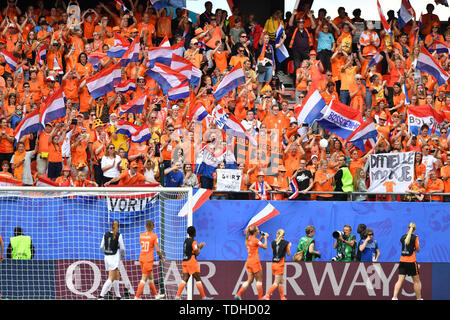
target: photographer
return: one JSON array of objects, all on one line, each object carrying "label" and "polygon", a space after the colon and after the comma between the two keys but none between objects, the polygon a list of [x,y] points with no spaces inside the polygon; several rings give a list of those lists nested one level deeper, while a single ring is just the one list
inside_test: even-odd
[{"label": "photographer", "polygon": [[[358,244],[358,249],[360,253],[360,257],[359,261],[364,262],[377,262],[380,255],[380,252],[377,241],[374,238],[374,233],[372,229],[367,229],[361,234],[361,238]],[[364,233],[364,237],[363,239],[363,235]]]},{"label": "photographer", "polygon": [[[309,224],[305,229],[306,236],[300,238],[297,248],[297,252],[294,257],[294,261],[315,261],[316,257],[320,259],[320,253],[315,250],[315,239],[313,238],[315,234],[315,227]],[[299,252],[302,252],[302,254],[298,255]],[[301,258],[300,260],[299,255]]]},{"label": "photographer", "polygon": [[353,260],[355,254],[356,240],[356,236],[351,234],[352,228],[348,225],[343,226],[343,231],[337,231],[333,232],[333,236],[336,240],[334,244],[333,248],[337,249],[337,255],[331,259],[333,261],[338,261],[349,262]]}]

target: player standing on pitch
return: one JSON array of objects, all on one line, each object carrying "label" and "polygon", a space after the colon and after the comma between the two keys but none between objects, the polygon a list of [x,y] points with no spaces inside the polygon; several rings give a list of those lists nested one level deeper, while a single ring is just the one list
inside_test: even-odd
[{"label": "player standing on pitch", "polygon": [[[252,224],[247,230],[246,235],[246,239],[245,243],[247,248],[248,256],[246,265],[247,265],[248,280],[244,282],[238,292],[234,298],[237,300],[241,300],[241,296],[248,286],[250,286],[256,278],[256,286],[258,294],[258,298],[260,301],[263,297],[262,276],[263,278],[261,262],[259,258],[259,248],[267,249],[267,239],[269,235],[266,233],[262,233],[260,240],[255,237],[260,234],[258,227]],[[264,237],[264,243],[260,242]]]},{"label": "player standing on pitch", "polygon": [[263,298],[265,300],[269,300],[272,293],[278,288],[281,300],[287,300],[284,294],[284,288],[283,279],[285,264],[285,258],[286,254],[290,256],[290,251],[291,243],[285,240],[284,241],[285,232],[283,229],[279,229],[276,234],[277,237],[276,240],[272,241],[271,246],[273,251],[272,268],[272,274],[276,277],[273,283]]},{"label": "player standing on pitch", "polygon": [[148,282],[151,291],[154,295],[156,300],[158,300],[164,297],[164,294],[159,294],[155,286],[153,279],[153,266],[154,256],[153,252],[155,248],[155,250],[163,264],[164,258],[158,244],[158,237],[154,232],[153,234],[154,225],[153,221],[146,221],[146,231],[140,234],[139,240],[141,245],[141,251],[139,259],[140,264],[142,273],[142,277],[140,282],[137,288],[135,299],[140,299],[146,283]]},{"label": "player standing on pitch", "polygon": [[180,283],[176,295],[175,300],[181,300],[180,296],[186,285],[186,284],[190,277],[192,275],[196,281],[196,285],[199,292],[203,300],[211,300],[211,297],[206,297],[200,275],[200,270],[198,262],[196,258],[200,253],[200,251],[205,245],[204,241],[198,244],[197,245],[197,241],[194,239],[196,235],[196,228],[190,225],[187,229],[187,233],[189,237],[185,239],[184,243],[183,252],[183,261],[182,265],[183,271],[183,279]]},{"label": "player standing on pitch", "polygon": [[110,290],[111,286],[113,287],[116,299],[121,299],[119,287],[120,274],[118,269],[121,258],[124,258],[125,254],[125,248],[123,240],[123,236],[118,232],[119,228],[119,221],[113,221],[111,231],[106,232],[103,236],[100,248],[104,252],[105,256],[104,259],[106,271],[108,271],[108,277],[107,281],[103,285],[99,299],[103,300],[106,293]]}]

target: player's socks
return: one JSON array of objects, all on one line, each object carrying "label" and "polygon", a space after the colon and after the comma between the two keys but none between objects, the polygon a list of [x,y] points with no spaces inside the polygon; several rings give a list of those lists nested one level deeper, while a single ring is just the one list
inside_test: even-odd
[{"label": "player's socks", "polygon": [[248,285],[248,283],[246,282],[244,283],[243,283],[237,294],[237,298],[238,296],[239,298],[246,289]]},{"label": "player's socks", "polygon": [[284,294],[284,287],[280,285],[278,288],[278,289],[280,296],[281,300],[287,300],[287,299]]},{"label": "player's socks", "polygon": [[139,299],[142,294],[145,286],[145,282],[144,281],[140,281],[138,286],[137,289],[135,297]]},{"label": "player's socks", "polygon": [[197,281],[196,284],[196,285],[201,297],[204,298],[206,296],[204,290],[203,286],[201,281]]},{"label": "player's socks", "polygon": [[121,296],[119,288],[119,280],[115,280],[113,283],[113,287],[116,298],[121,298]]},{"label": "player's socks", "polygon": [[181,294],[185,287],[186,283],[185,281],[181,281],[178,288],[176,296],[179,297],[181,296]]},{"label": "player's socks", "polygon": [[152,293],[156,296],[158,295],[158,292],[154,283],[153,280],[150,280],[149,283],[149,287]]},{"label": "player's socks", "polygon": [[261,300],[263,296],[263,287],[261,282],[256,282],[256,286],[258,295],[258,299],[260,299]]},{"label": "player's socks", "polygon": [[266,299],[269,299],[271,294],[276,290],[277,286],[276,284],[272,284],[268,291],[267,290],[266,294],[264,298]]},{"label": "player's socks", "polygon": [[104,297],[109,290],[110,290],[112,283],[113,282],[109,279],[107,280],[106,280],[102,288],[100,296],[103,297]]}]

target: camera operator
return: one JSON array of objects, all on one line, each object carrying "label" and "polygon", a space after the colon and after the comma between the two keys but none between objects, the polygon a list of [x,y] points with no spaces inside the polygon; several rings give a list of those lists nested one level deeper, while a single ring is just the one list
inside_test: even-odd
[{"label": "camera operator", "polygon": [[348,225],[343,226],[343,231],[337,231],[333,232],[333,236],[336,240],[334,244],[333,248],[337,249],[337,256],[333,257],[331,261],[338,261],[349,262],[353,260],[355,254],[356,240],[356,236],[351,234],[352,228]]},{"label": "camera operator", "polygon": [[362,236],[358,244],[358,249],[361,253],[360,260],[358,261],[365,262],[377,262],[380,255],[380,252],[377,241],[374,238],[374,233],[372,229],[368,229],[364,231],[365,235],[364,239],[363,236]]}]

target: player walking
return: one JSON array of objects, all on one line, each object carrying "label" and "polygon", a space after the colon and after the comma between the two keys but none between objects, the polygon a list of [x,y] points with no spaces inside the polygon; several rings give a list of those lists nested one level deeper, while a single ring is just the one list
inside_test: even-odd
[{"label": "player walking", "polygon": [[148,220],[146,224],[146,231],[140,234],[139,240],[141,245],[141,251],[139,259],[140,264],[142,273],[142,277],[140,282],[137,288],[135,299],[139,299],[143,292],[146,283],[148,283],[151,291],[154,295],[156,300],[158,300],[164,297],[164,294],[159,294],[155,286],[153,279],[153,272],[154,250],[155,250],[159,257],[162,263],[164,263],[164,257],[161,252],[158,243],[158,237],[154,232],[153,234],[154,225],[153,221]]},{"label": "player walking", "polygon": [[190,277],[192,275],[196,281],[196,285],[199,292],[203,300],[211,300],[211,297],[206,297],[200,275],[200,270],[198,262],[196,258],[200,253],[200,251],[205,245],[204,241],[198,244],[197,245],[197,241],[194,239],[196,235],[196,231],[195,227],[191,226],[187,228],[187,233],[189,237],[185,239],[183,248],[184,254],[182,266],[183,270],[183,279],[180,283],[176,295],[175,299],[179,300],[182,292],[185,288],[186,284]]},{"label": "player walking", "polygon": [[[262,268],[259,257],[259,248],[267,249],[267,239],[269,235],[266,233],[262,235],[260,239],[257,239],[256,236],[260,234],[260,232],[257,226],[253,225],[248,228],[246,235],[246,241],[245,241],[248,253],[247,265],[248,280],[242,284],[242,285],[235,297],[236,300],[241,300],[241,296],[248,286],[250,286],[256,278],[256,286],[258,294],[258,298],[260,301],[263,297],[262,276]],[[264,238],[264,243],[260,241]]]}]

